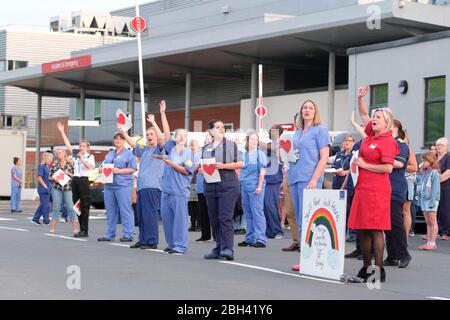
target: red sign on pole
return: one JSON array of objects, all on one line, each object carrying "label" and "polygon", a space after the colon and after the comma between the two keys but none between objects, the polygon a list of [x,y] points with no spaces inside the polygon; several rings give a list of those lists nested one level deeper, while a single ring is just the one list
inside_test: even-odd
[{"label": "red sign on pole", "polygon": [[261,105],[260,105],[256,107],[255,112],[256,116],[260,118],[264,118],[267,114],[267,110],[265,106]]},{"label": "red sign on pole", "polygon": [[147,27],[147,25],[146,20],[142,17],[138,16],[134,18],[131,23],[131,28],[137,33],[144,31]]},{"label": "red sign on pole", "polygon": [[42,73],[45,74],[70,70],[84,68],[91,66],[91,55],[87,55],[74,58],[56,61],[51,62],[42,64],[41,67]]}]

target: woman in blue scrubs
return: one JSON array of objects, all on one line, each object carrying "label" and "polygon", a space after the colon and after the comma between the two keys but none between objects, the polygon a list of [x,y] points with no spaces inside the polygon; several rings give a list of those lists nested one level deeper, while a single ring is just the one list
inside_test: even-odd
[{"label": "woman in blue scrubs", "polygon": [[116,227],[119,213],[122,223],[123,234],[119,241],[124,242],[131,242],[133,239],[134,225],[134,213],[132,207],[132,194],[134,179],[133,175],[137,168],[136,159],[132,152],[125,148],[125,137],[123,133],[117,132],[114,136],[113,142],[115,149],[110,150],[105,157],[104,164],[114,164],[113,172],[113,183],[107,183],[104,187],[104,201],[107,214],[107,229],[104,237],[98,238],[98,241],[114,241],[116,234]]},{"label": "woman in blue scrubs", "polygon": [[267,159],[264,153],[258,147],[259,135],[255,132],[251,132],[247,135],[246,142],[246,152],[244,155],[244,165],[241,171],[242,203],[244,214],[246,221],[246,231],[245,240],[237,245],[244,247],[251,246],[258,248],[266,247],[267,238],[266,235],[266,219],[264,213],[265,176],[267,164]]},{"label": "woman in blue scrubs", "polygon": [[[324,169],[328,161],[330,140],[327,128],[320,125],[320,113],[317,104],[311,100],[306,100],[300,108],[297,126],[298,128],[294,134],[293,139],[293,146],[298,159],[294,162],[289,162],[288,176],[291,189],[300,238],[302,233],[302,229],[303,189],[321,189],[323,184],[323,177]],[[300,265],[294,265],[291,269],[298,271]]]},{"label": "woman in blue scrubs", "polygon": [[195,167],[194,156],[190,148],[186,147],[187,141],[187,131],[183,129],[176,129],[174,135],[174,140],[170,140],[165,144],[164,148],[168,156],[162,158],[165,165],[164,170],[164,177],[162,184],[161,212],[165,237],[168,247],[164,250],[170,254],[180,255],[187,252],[188,236],[188,201],[190,184]]},{"label": "woman in blue scrubs", "polygon": [[51,187],[49,172],[53,162],[53,154],[44,151],[43,156],[43,163],[39,166],[38,173],[38,190],[40,205],[36,211],[31,221],[35,224],[40,225],[40,217],[43,216],[43,224],[47,225],[50,224],[49,214],[51,209],[50,201]]},{"label": "woman in blue scrubs", "polygon": [[213,142],[203,147],[202,154],[202,159],[208,159],[215,158],[216,163],[215,167],[219,172],[221,180],[220,182],[204,184],[204,194],[207,202],[208,212],[214,237],[216,241],[216,245],[212,252],[204,256],[205,259],[221,259],[234,260],[233,238],[234,234],[233,225],[233,215],[237,199],[240,192],[240,183],[235,170],[243,168],[242,157],[235,142],[228,140],[224,138],[225,130],[223,122],[218,120],[211,120],[208,125],[209,132],[213,138]]}]

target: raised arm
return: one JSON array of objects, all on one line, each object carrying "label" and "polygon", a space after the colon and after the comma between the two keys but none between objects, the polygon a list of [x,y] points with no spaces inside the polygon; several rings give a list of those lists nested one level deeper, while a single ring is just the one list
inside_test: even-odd
[{"label": "raised arm", "polygon": [[[127,142],[133,149],[136,148],[137,143],[127,134],[127,132],[121,129],[118,130],[124,135],[125,139]],[[145,140],[145,137],[144,138]]]},{"label": "raised arm", "polygon": [[147,117],[147,121],[151,124],[155,132],[157,139],[157,143],[162,149],[164,146],[164,138],[162,133],[160,129],[155,120],[155,116],[153,114],[149,114]]},{"label": "raised arm", "polygon": [[363,97],[367,94],[368,90],[368,87],[360,87],[358,91],[358,105],[359,113],[363,121],[365,127],[370,121],[370,117],[367,110]]},{"label": "raised arm", "polygon": [[57,123],[57,128],[60,133],[63,140],[71,155],[73,152],[73,148],[65,132],[65,128],[63,124],[60,122]]},{"label": "raised arm", "polygon": [[356,121],[355,111],[352,111],[351,123],[355,129],[363,139],[367,137],[367,135],[363,129]]},{"label": "raised arm", "polygon": [[165,100],[162,100],[160,103],[160,110],[162,123],[164,134],[164,139],[165,141],[169,141],[171,138],[170,128],[169,125],[166,114],[166,104]]}]

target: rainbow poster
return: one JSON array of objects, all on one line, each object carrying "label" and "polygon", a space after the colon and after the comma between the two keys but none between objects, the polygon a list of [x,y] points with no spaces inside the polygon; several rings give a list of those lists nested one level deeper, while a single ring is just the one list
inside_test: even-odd
[{"label": "rainbow poster", "polygon": [[301,240],[300,269],[300,273],[307,275],[330,279],[339,280],[344,270],[345,238],[346,210],[346,191],[335,190],[305,189],[303,193],[302,229]]}]

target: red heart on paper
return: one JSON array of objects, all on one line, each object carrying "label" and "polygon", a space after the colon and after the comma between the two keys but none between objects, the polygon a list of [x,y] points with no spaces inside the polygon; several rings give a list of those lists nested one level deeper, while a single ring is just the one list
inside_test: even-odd
[{"label": "red heart on paper", "polygon": [[65,174],[64,173],[60,173],[56,178],[56,180],[64,180]]},{"label": "red heart on paper", "polygon": [[289,140],[280,140],[280,145],[283,150],[287,153],[291,150],[292,144],[291,146],[291,141]]},{"label": "red heart on paper", "polygon": [[213,164],[208,164],[210,165],[203,164],[202,169],[203,167],[203,169],[208,175],[212,175],[214,173],[215,169],[215,165]]},{"label": "red heart on paper", "polygon": [[356,168],[357,170],[356,161],[353,161],[351,165],[351,172],[354,174],[356,174]]},{"label": "red heart on paper", "polygon": [[124,115],[125,114],[120,114],[117,118],[117,123],[121,125],[125,125],[126,121],[126,119]]},{"label": "red heart on paper", "polygon": [[110,176],[110,175],[112,172],[112,168],[105,168],[103,169],[103,173],[106,177]]},{"label": "red heart on paper", "polygon": [[76,208],[80,210],[81,206],[81,203],[79,202],[77,202],[75,206]]}]

